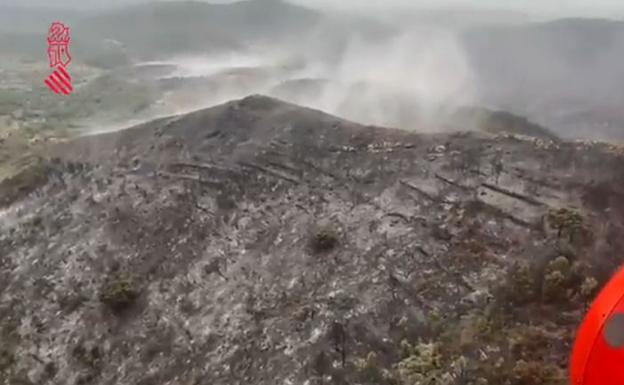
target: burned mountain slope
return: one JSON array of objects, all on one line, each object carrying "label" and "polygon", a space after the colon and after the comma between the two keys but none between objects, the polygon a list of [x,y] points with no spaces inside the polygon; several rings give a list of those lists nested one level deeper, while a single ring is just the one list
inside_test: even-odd
[{"label": "burned mountain slope", "polygon": [[4,383],[133,384],[393,384],[456,383],[563,384],[570,343],[588,301],[620,261],[617,256],[622,247],[622,156],[615,147],[596,144],[576,144],[469,133],[426,135],[360,125],[266,97],[254,96],[190,114],[163,119],[115,133],[82,138],[50,150],[43,180],[3,207],[0,242],[0,378]]}]

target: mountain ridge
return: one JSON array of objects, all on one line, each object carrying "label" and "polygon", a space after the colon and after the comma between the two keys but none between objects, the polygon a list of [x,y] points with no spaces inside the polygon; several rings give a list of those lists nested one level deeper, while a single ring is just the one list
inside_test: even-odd
[{"label": "mountain ridge", "polygon": [[614,257],[622,247],[624,174],[620,167],[624,156],[603,145],[566,143],[481,133],[424,134],[360,125],[268,97],[252,96],[186,115],[166,118],[118,132],[61,143],[41,164],[30,182],[23,177],[15,201],[4,202],[0,214],[0,357],[0,380],[33,383],[67,379],[72,383],[158,384],[172,382],[221,385],[230,384],[321,383],[412,384],[420,378],[472,378],[484,382],[564,384],[570,342],[588,300],[620,262]]},{"label": "mountain ridge", "polygon": [[98,16],[93,16],[79,23],[76,28],[90,35],[105,38],[113,38],[130,47],[135,51],[151,57],[164,57],[177,53],[208,52],[212,50],[241,48],[248,44],[259,40],[274,39],[286,41],[290,34],[303,31],[316,23],[320,15],[315,11],[279,0],[264,2],[256,0],[242,0],[238,2],[225,4],[214,4],[196,1],[172,2],[161,2],[134,6],[119,10],[113,10]]}]

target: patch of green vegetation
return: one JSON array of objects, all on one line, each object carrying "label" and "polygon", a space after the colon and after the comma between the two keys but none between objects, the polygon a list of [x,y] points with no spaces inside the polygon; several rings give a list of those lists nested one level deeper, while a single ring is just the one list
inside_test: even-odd
[{"label": "patch of green vegetation", "polygon": [[483,316],[482,316],[475,317],[474,322],[477,331],[480,335],[487,336],[491,335],[494,331],[495,329],[495,325],[493,321],[489,318]]},{"label": "patch of green vegetation", "polygon": [[334,229],[330,228],[324,228],[317,232],[313,237],[311,241],[311,247],[314,252],[319,253],[327,252],[332,250],[338,245],[339,241],[339,235]]},{"label": "patch of green vegetation", "polygon": [[[475,343],[479,344],[483,342],[489,342],[496,341],[504,331],[503,321],[492,315],[479,314],[475,314],[470,317],[470,322],[469,327],[472,333],[474,333],[473,340]],[[467,343],[460,339],[460,342]],[[473,345],[467,344],[469,346]]]},{"label": "patch of green vegetation", "polygon": [[101,288],[99,297],[100,301],[115,313],[118,314],[130,308],[136,301],[139,295],[136,281],[128,275],[124,274],[116,274],[107,278],[107,279]]},{"label": "patch of green vegetation", "polygon": [[535,286],[539,292],[543,301],[552,304],[561,304],[579,300],[584,302],[591,300],[596,293],[600,285],[596,279],[591,275],[591,270],[586,263],[578,261],[574,263],[569,262],[571,257],[564,255],[560,255],[552,260],[540,271],[535,280]]},{"label": "patch of green vegetation", "polygon": [[[115,73],[107,73],[81,84],[77,84],[73,93],[67,97],[61,98],[51,92],[38,82],[31,84],[32,89],[12,89],[0,90],[0,115],[13,115],[9,121],[19,126],[19,135],[24,135],[30,138],[51,135],[55,137],[65,137],[69,135],[71,129],[79,126],[83,122],[90,119],[108,122],[123,121],[129,119],[136,118],[136,114],[148,108],[160,94],[153,84],[146,82],[133,81],[134,74],[123,75]],[[36,76],[29,73],[29,78]]]},{"label": "patch of green vegetation", "polygon": [[599,285],[598,281],[594,277],[586,277],[583,281],[581,285],[580,292],[581,297],[585,300],[591,300],[597,292]]},{"label": "patch of green vegetation", "polygon": [[568,276],[571,272],[571,266],[569,260],[564,256],[560,256],[552,260],[548,265],[548,269],[546,270],[553,271],[560,271],[563,275]]},{"label": "patch of green vegetation", "polygon": [[433,342],[427,343],[422,343],[412,346],[406,343],[402,343],[402,348],[408,355],[399,362],[397,366],[398,377],[403,384],[417,385],[432,384],[437,383],[443,379],[445,375],[442,370],[442,358],[439,344]]},{"label": "patch of green vegetation", "polygon": [[583,216],[578,211],[566,208],[562,208],[557,210],[550,210],[547,214],[547,219],[550,227],[557,231],[557,237],[560,239],[564,238],[569,240],[572,243],[578,243],[592,237],[584,222]]},{"label": "patch of green vegetation", "polygon": [[[448,330],[448,322],[444,313],[437,308],[433,308],[428,312],[427,319],[427,324],[428,330],[431,335],[438,336],[443,332]],[[430,286],[427,287],[432,287],[436,283],[432,281]]]},{"label": "patch of green vegetation", "polygon": [[544,276],[544,281],[543,292],[545,300],[551,302],[555,302],[560,301],[566,298],[567,294],[566,287],[566,276],[559,271],[553,271]]},{"label": "patch of green vegetation", "polygon": [[[519,306],[505,307],[498,306],[507,300],[498,298],[503,301],[494,303],[486,309],[461,318],[458,322],[447,320],[444,331],[430,343],[420,343],[415,346],[403,340],[397,348],[401,355],[401,360],[393,368],[393,373],[401,385],[457,383],[526,385],[544,384],[551,385],[564,384],[560,381],[565,378],[565,370],[551,361],[545,362],[537,361],[536,357],[548,357],[560,346],[561,340],[566,333],[555,326],[550,330],[539,323],[529,325],[520,323],[512,314]],[[535,289],[540,287],[532,284],[539,277],[535,268],[528,264],[519,264],[517,275],[519,286],[528,286]],[[561,259],[555,259],[549,265],[550,270],[569,275],[573,274],[570,263]],[[477,360],[471,353],[478,349],[485,349],[489,347],[496,348],[497,353],[486,355]],[[532,301],[539,301],[539,296],[535,296]],[[379,372],[371,372],[375,376],[379,376]]]},{"label": "patch of green vegetation", "polygon": [[554,346],[558,346],[562,333],[549,332],[542,326],[518,325],[499,329],[493,335],[494,339],[484,342],[491,346],[497,346],[501,354],[491,355],[484,359],[471,362],[464,374],[468,374],[470,378],[482,378],[484,384],[496,384],[531,385],[542,384],[555,385],[565,378],[565,369],[554,364],[550,361],[535,361],[539,358],[547,357],[552,354]]},{"label": "patch of green vegetation", "polygon": [[393,372],[382,367],[379,361],[377,354],[374,352],[369,352],[365,359],[357,359],[355,362],[355,366],[359,377],[363,383],[370,383],[388,385],[398,385],[399,381],[396,377]]},{"label": "patch of green vegetation", "polygon": [[522,261],[514,264],[508,271],[508,277],[503,292],[511,301],[523,303],[529,302],[535,298],[536,282],[530,264],[524,261]]},{"label": "patch of green vegetation", "polygon": [[559,256],[547,265],[544,275],[542,290],[543,298],[548,302],[557,302],[567,299],[569,296],[568,289],[569,291],[572,276],[571,273],[571,265],[567,258],[563,256]]}]

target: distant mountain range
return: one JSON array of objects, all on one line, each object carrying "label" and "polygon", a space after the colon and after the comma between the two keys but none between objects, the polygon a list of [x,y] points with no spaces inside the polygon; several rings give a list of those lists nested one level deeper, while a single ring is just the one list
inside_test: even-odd
[{"label": "distant mountain range", "polygon": [[[459,39],[475,78],[477,102],[497,110],[508,110],[526,116],[566,137],[601,135],[604,130],[624,140],[624,112],[620,113],[618,107],[624,103],[624,72],[620,63],[624,54],[624,22],[595,19],[566,19],[541,23],[525,23],[519,17],[505,24],[494,24],[471,17],[467,21],[460,16],[464,13],[450,12],[447,18],[437,12],[434,19],[446,27],[452,24],[460,28]],[[121,42],[126,51],[143,59],[160,58],[182,53],[203,53],[265,45],[272,48],[288,45],[288,49],[306,55],[308,60],[338,62],[352,38],[383,41],[400,32],[402,27],[387,25],[387,21],[329,17],[320,12],[279,0],[248,0],[229,4],[211,4],[200,2],[175,2],[138,5],[88,17],[77,23],[75,29],[81,37],[92,41],[105,38]],[[609,115],[600,113],[606,109]]]},{"label": "distant mountain range", "polygon": [[[217,4],[195,1],[154,2],[94,11],[77,11],[55,8],[32,8],[4,5],[0,7],[0,52],[13,52],[21,50],[29,54],[45,46],[45,36],[50,23],[59,20],[70,25],[75,49],[89,57],[107,50],[113,51],[111,44],[127,54],[141,60],[168,57],[172,54],[193,54],[244,48],[251,44],[281,44],[298,39],[303,34],[308,32],[321,18],[321,13],[280,0],[245,0],[224,4]],[[15,39],[20,44],[11,44]]]},{"label": "distant mountain range", "polygon": [[320,20],[320,13],[279,0],[250,0],[227,4],[213,4],[201,2],[168,2],[139,5],[112,11],[83,19],[75,28],[87,36],[112,39],[120,42],[130,51],[138,54],[144,58],[165,57],[175,53],[191,53],[240,48],[252,43],[270,42],[274,44],[294,39],[314,26]]},{"label": "distant mountain range", "polygon": [[[624,22],[592,19],[566,19],[547,23],[477,28],[470,30],[463,35],[463,43],[478,84],[481,101],[492,107],[508,110],[538,118],[540,122],[570,136],[578,134],[585,136],[607,129],[624,141],[624,112],[620,107],[624,102],[624,68],[621,61],[624,56]],[[609,110],[610,114],[603,114],[598,111]]]},{"label": "distant mountain range", "polygon": [[[73,50],[76,59],[95,66],[110,67],[135,61],[165,59],[175,55],[209,55],[216,52],[245,50],[250,47],[265,47],[291,54],[299,60],[330,66],[340,66],[344,55],[354,41],[374,42],[377,46],[390,45],[391,39],[402,33],[413,16],[406,14],[394,24],[382,15],[375,15],[376,19],[328,14],[280,0],[245,0],[226,4],[213,4],[195,1],[156,2],[97,11],[30,10],[0,5],[0,53],[22,54],[44,60],[45,36],[49,22],[59,18],[72,26]],[[452,28],[474,78],[476,103],[494,110],[505,110],[524,116],[564,137],[609,137],[624,141],[624,70],[621,61],[624,56],[624,21],[596,19],[566,19],[541,23],[524,22],[521,14],[502,17],[482,17],[471,13],[450,11],[447,16],[442,12],[431,14],[429,24]],[[414,13],[412,24],[416,27],[427,20],[426,12],[417,17]],[[363,54],[362,66],[371,65]],[[323,73],[303,76],[324,77]]]}]

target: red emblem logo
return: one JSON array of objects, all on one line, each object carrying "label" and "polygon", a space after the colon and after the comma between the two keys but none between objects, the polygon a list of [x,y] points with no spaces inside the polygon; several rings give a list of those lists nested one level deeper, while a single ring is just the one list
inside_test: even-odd
[{"label": "red emblem logo", "polygon": [[74,90],[71,83],[71,77],[67,71],[66,67],[71,63],[71,57],[69,52],[70,36],[70,28],[59,22],[53,22],[49,29],[47,38],[48,44],[48,55],[51,68],[56,68],[54,72],[47,77],[44,82],[54,93],[68,95]]}]

